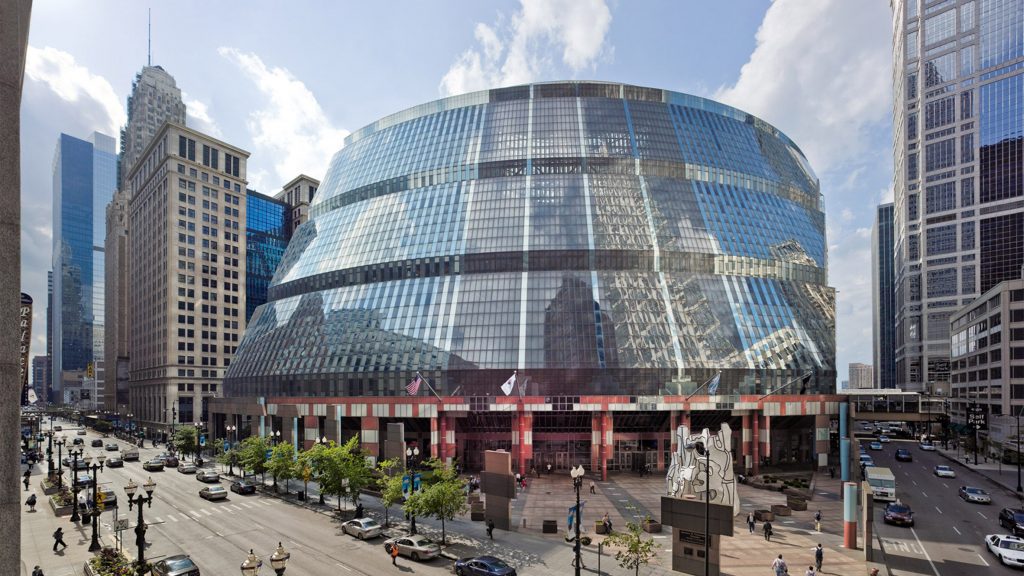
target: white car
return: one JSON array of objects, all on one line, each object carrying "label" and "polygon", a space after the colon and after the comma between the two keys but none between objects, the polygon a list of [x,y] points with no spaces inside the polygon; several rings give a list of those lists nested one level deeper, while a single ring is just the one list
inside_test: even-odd
[{"label": "white car", "polygon": [[956,478],[956,474],[954,470],[949,466],[945,465],[938,465],[934,467],[933,471],[935,475],[941,478]]},{"label": "white car", "polygon": [[919,448],[924,451],[936,451],[936,447],[932,443],[928,442],[922,442],[919,444]]},{"label": "white car", "polygon": [[390,554],[393,546],[397,546],[399,554],[410,558],[415,561],[427,560],[441,555],[441,550],[439,545],[423,535],[413,535],[389,539],[384,544],[385,551]]},{"label": "white car", "polygon": [[1004,565],[1016,567],[1024,567],[1024,539],[1015,536],[1007,535],[997,535],[993,534],[985,537],[986,546],[990,552],[996,556]]},{"label": "white car", "polygon": [[891,441],[889,437],[889,436],[883,434],[879,436],[879,442],[884,443],[890,443]]},{"label": "white car", "polygon": [[367,518],[360,518],[351,520],[343,523],[342,528],[343,532],[350,534],[360,539],[374,538],[383,534],[383,527],[373,519]]}]

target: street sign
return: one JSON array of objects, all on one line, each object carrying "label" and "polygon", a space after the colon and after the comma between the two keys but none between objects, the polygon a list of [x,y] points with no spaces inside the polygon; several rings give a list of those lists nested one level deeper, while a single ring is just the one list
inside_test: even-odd
[{"label": "street sign", "polygon": [[128,530],[130,525],[129,518],[125,517],[126,518],[118,518],[114,521],[113,528],[114,531],[119,531]]},{"label": "street sign", "polygon": [[975,404],[968,407],[968,424],[976,430],[987,430],[987,415],[984,406]]},{"label": "street sign", "polygon": [[231,445],[229,441],[224,441],[223,447],[225,452],[226,452],[230,451],[231,447]]},{"label": "street sign", "polygon": [[201,446],[205,446],[206,444],[206,437],[204,434],[199,436],[199,445]]}]

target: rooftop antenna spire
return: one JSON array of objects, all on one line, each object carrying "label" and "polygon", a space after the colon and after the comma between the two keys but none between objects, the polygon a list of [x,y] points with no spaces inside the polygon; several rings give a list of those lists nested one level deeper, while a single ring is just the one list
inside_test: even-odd
[{"label": "rooftop antenna spire", "polygon": [[147,42],[147,66],[151,66],[151,7],[148,11],[148,18],[147,27],[148,31]]}]

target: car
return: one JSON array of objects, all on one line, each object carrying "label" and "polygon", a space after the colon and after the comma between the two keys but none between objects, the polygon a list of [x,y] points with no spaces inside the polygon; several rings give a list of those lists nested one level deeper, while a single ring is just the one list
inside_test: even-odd
[{"label": "car", "polygon": [[1024,539],[1016,536],[993,534],[985,536],[986,547],[1004,565],[1016,567],[1024,567]]},{"label": "car", "polygon": [[114,443],[109,443],[105,445],[105,449],[106,451],[115,452],[119,450],[119,448],[118,444]]},{"label": "car", "polygon": [[61,432],[62,430],[62,426],[60,425],[56,425],[52,427],[55,432]]},{"label": "car", "polygon": [[900,448],[895,451],[895,459],[898,461],[913,462],[913,457],[910,451],[904,448]]},{"label": "car", "polygon": [[882,446],[881,442],[876,441],[870,443],[869,448],[872,450],[883,450],[883,446]]},{"label": "car", "polygon": [[84,440],[81,438],[75,437],[77,438],[73,438],[72,442],[73,446],[85,445],[84,444]]},{"label": "car", "polygon": [[890,437],[889,436],[888,437],[887,432],[879,436],[879,439],[878,439],[880,443],[890,443],[891,441]]},{"label": "car", "polygon": [[1008,529],[1013,536],[1024,536],[1024,509],[1004,508],[999,515],[999,525]]},{"label": "car", "polygon": [[195,474],[197,470],[196,466],[192,464],[184,463],[186,464],[180,464],[177,468],[177,472],[184,474]]},{"label": "car", "polygon": [[89,465],[85,462],[83,458],[72,459],[72,461],[67,466],[73,470],[88,469]]},{"label": "car", "polygon": [[986,504],[991,504],[991,498],[989,494],[982,489],[975,487],[961,486],[958,493],[961,498],[968,502],[974,502]]},{"label": "car", "polygon": [[910,507],[898,500],[889,504],[884,508],[884,523],[912,527],[914,526],[913,512]]},{"label": "car", "polygon": [[198,566],[187,555],[174,555],[163,559],[153,564],[152,570],[153,576],[201,576]]},{"label": "car", "polygon": [[173,455],[166,455],[161,457],[164,461],[166,467],[176,467],[179,465],[179,461],[177,457]]},{"label": "car", "polygon": [[89,474],[85,473],[78,473],[75,478],[74,485],[78,487],[82,487],[91,486],[93,482],[93,478]]},{"label": "car", "polygon": [[428,538],[422,535],[410,535],[387,540],[384,544],[385,551],[390,554],[393,547],[397,547],[399,555],[407,556],[416,561],[424,560],[434,558],[441,554],[440,546]]},{"label": "car", "polygon": [[238,479],[240,480],[233,481],[230,486],[231,491],[241,494],[253,494],[256,492],[257,486],[254,481],[247,479]]},{"label": "car", "polygon": [[937,476],[943,478],[956,478],[956,472],[950,466],[946,465],[936,465],[933,469],[933,473]]},{"label": "car", "polygon": [[132,447],[128,447],[122,451],[122,457],[124,461],[136,461],[140,459],[139,452],[137,448]]},{"label": "car", "polygon": [[110,457],[106,460],[105,465],[110,468],[124,467],[124,462],[122,458],[116,455]]},{"label": "car", "polygon": [[383,527],[373,519],[367,518],[360,518],[347,521],[341,525],[343,532],[361,539],[372,538],[382,535],[383,531]]},{"label": "car", "polygon": [[220,485],[203,487],[199,492],[200,497],[209,500],[217,500],[226,499],[228,495],[227,489]]},{"label": "car", "polygon": [[924,451],[936,451],[936,447],[930,442],[922,442],[919,444],[919,448]]},{"label": "car", "polygon": [[517,573],[515,569],[502,560],[492,556],[481,556],[465,558],[456,561],[454,568],[456,576],[516,576]]},{"label": "car", "polygon": [[87,434],[86,430],[83,428],[78,430],[77,430],[76,434],[79,436],[83,436]]},{"label": "car", "polygon": [[196,474],[196,479],[203,482],[220,482],[220,477],[218,473],[213,471],[198,471]]},{"label": "car", "polygon": [[98,494],[102,494],[102,498],[104,510],[108,510],[117,506],[117,498],[116,494],[113,489],[107,488],[98,488]]},{"label": "car", "polygon": [[160,459],[153,459],[147,461],[143,463],[143,469],[147,471],[164,471],[164,461]]},{"label": "car", "polygon": [[94,448],[102,447],[103,443],[101,439],[95,439],[90,442],[90,446]]}]

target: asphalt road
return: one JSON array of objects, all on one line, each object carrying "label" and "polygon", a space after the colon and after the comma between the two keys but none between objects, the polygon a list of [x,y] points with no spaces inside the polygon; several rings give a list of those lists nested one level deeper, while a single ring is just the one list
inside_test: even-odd
[{"label": "asphalt road", "polygon": [[[1005,534],[1006,530],[998,525],[998,514],[1002,508],[1019,506],[1016,495],[982,477],[961,464],[954,464],[937,453],[920,450],[914,441],[894,441],[883,445],[883,451],[867,450],[877,465],[889,467],[896,477],[898,498],[914,510],[915,527],[911,528],[888,525],[883,520],[884,502],[875,502],[874,524],[876,537],[880,540],[886,556],[886,562],[894,576],[918,575],[951,576],[972,576],[978,574],[1018,574],[1016,570],[1002,565],[986,548],[983,538],[989,534]],[[993,500],[991,505],[971,504],[957,497],[960,485],[980,487],[989,492]],[[934,475],[933,468],[939,464],[952,465],[957,475],[956,479],[940,478]],[[893,456],[898,447],[907,447],[913,455],[913,462],[897,462]],[[861,442],[868,449],[868,442]]]},{"label": "asphalt road", "polygon": [[[148,447],[140,450],[140,462],[126,462],[123,468],[105,469],[99,476],[100,487],[109,486],[117,494],[119,507],[117,513],[122,518],[130,518],[131,526],[135,527],[137,512],[128,510],[124,487],[131,478],[141,485],[150,475],[157,484],[151,506],[143,510],[148,527],[146,557],[151,560],[175,554],[189,554],[205,574],[236,574],[251,548],[263,559],[267,570],[270,566],[266,559],[281,541],[291,554],[287,572],[301,574],[376,575],[386,571],[423,574],[450,574],[451,562],[442,558],[416,563],[403,557],[398,559],[399,569],[392,567],[390,558],[383,550],[383,538],[362,542],[341,532],[340,521],[262,494],[242,495],[231,493],[226,500],[210,502],[198,497],[199,490],[209,484],[197,481],[194,475],[180,473],[173,468],[151,473],[142,470],[142,462],[165,450]],[[110,530],[115,514],[113,510],[102,515],[103,535],[107,543],[113,540]],[[123,533],[123,547],[136,556],[135,533],[131,530]],[[100,436],[90,430],[85,439],[86,453],[112,455],[101,448],[89,448],[89,441]],[[75,437],[75,431],[65,428],[64,435],[70,439]],[[221,470],[218,464],[206,464],[205,469]],[[231,481],[223,479],[220,484],[228,488]],[[106,438],[122,446],[126,442]],[[292,481],[292,489],[296,490],[300,483]]]}]

